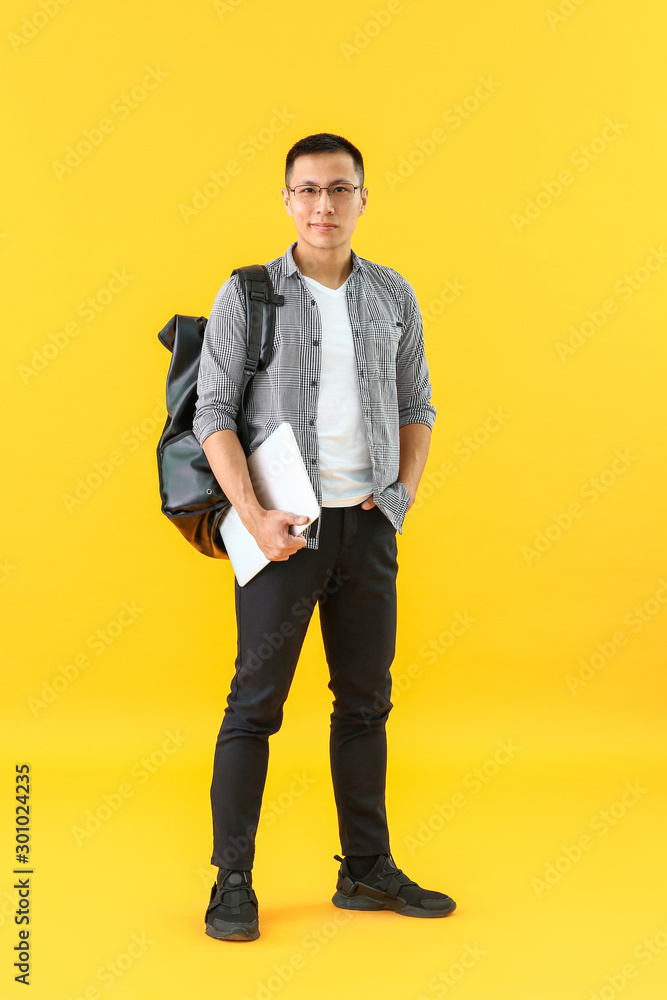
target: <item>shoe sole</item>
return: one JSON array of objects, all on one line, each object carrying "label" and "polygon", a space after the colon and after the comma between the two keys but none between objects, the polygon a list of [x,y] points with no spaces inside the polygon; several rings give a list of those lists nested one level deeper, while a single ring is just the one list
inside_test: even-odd
[{"label": "shoe sole", "polygon": [[223,925],[220,927],[215,927],[207,922],[205,931],[206,935],[219,940],[250,941],[258,939],[260,935],[258,927],[245,924],[223,923],[220,921],[216,922]]},{"label": "shoe sole", "polygon": [[397,914],[422,918],[434,918],[447,916],[456,909],[456,904],[452,899],[452,905],[446,909],[438,910],[428,910],[408,904],[400,909],[394,910],[389,905],[359,894],[353,897],[346,896],[337,890],[332,898],[332,902],[339,908],[364,911],[391,910]]}]

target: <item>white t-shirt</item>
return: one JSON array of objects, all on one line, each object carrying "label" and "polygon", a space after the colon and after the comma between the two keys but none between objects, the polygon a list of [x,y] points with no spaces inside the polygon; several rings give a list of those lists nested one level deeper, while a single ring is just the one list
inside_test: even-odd
[{"label": "white t-shirt", "polygon": [[347,281],[337,289],[329,288],[309,277],[302,275],[320,310],[322,330],[321,365],[317,420],[319,463],[323,507],[350,506],[360,503],[373,493],[372,465],[361,404],[351,325],[348,313],[345,289]]}]

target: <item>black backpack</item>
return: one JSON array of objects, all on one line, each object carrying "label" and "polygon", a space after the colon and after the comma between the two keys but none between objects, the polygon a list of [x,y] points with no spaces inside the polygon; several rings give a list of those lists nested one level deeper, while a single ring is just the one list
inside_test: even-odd
[{"label": "black backpack", "polygon": [[[159,340],[172,354],[166,382],[166,404],[168,416],[157,447],[157,460],[162,511],[197,551],[214,558],[228,558],[218,530],[219,521],[229,504],[192,429],[197,397],[197,383],[204,333],[208,318],[176,314],[158,334]],[[232,270],[232,275],[239,274],[246,305],[246,332],[247,354],[237,423],[241,442],[247,457],[249,453],[248,431],[245,416],[245,395],[249,382],[256,371],[265,367],[271,354],[275,324],[275,307],[284,304],[284,296],[274,294],[269,274],[263,265],[252,265]]]}]

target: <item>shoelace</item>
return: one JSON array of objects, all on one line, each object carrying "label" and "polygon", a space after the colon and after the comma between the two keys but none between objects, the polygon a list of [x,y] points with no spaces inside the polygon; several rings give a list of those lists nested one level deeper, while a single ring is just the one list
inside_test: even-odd
[{"label": "shoelace", "polygon": [[[397,867],[391,854],[388,854],[383,865],[382,871],[377,877],[381,880],[388,876],[394,877],[404,885],[412,884],[417,886],[417,883],[410,879],[401,869]],[[390,865],[394,867],[387,867]]]},{"label": "shoelace", "polygon": [[[391,854],[386,856],[381,873],[376,874],[375,878],[381,881],[387,877],[393,876],[401,885],[418,885],[415,881],[409,878],[402,870],[397,867]],[[368,878],[369,873],[362,878],[356,878],[350,874],[348,877],[353,881],[363,882],[364,878]],[[334,858],[342,863],[344,859],[338,855],[334,855]],[[394,866],[392,868],[387,868],[388,863]]]},{"label": "shoelace", "polygon": [[[216,893],[219,897],[217,905],[221,904],[224,905],[239,906],[246,902],[250,902],[255,903],[254,892],[245,873],[239,873],[243,875],[243,881],[235,885],[227,885],[216,883]],[[230,904],[225,903],[225,894],[234,892],[236,896]],[[225,882],[229,876],[225,876]]]}]

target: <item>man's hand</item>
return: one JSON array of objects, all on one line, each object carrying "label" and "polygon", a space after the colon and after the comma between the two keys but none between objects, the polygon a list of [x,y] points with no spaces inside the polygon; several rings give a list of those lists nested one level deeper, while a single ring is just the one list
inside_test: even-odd
[{"label": "man's hand", "polygon": [[301,535],[290,535],[289,528],[291,524],[303,524],[308,522],[308,517],[277,510],[265,510],[261,509],[254,514],[248,527],[262,552],[270,561],[285,561],[295,552],[306,545],[306,539]]},{"label": "man's hand", "polygon": [[[407,508],[406,509],[406,515],[414,503],[416,496],[416,486],[413,491],[408,485],[404,483],[410,495],[410,500]],[[372,496],[366,499],[361,505],[362,509],[367,510],[371,509],[376,506]]]},{"label": "man's hand", "polygon": [[289,530],[290,524],[307,524],[309,519],[304,515],[298,515],[287,512],[262,508],[255,495],[249,475],[246,457],[237,435],[232,429],[224,429],[212,433],[204,440],[202,447],[213,472],[225,495],[237,512],[243,524],[255,539],[262,552],[270,561],[285,561],[295,552],[306,545],[306,539],[299,535],[290,535]]},{"label": "man's hand", "polygon": [[[398,481],[404,484],[410,496],[409,503],[406,510],[406,514],[412,507],[416,499],[417,490],[426,461],[430,445],[431,429],[426,425],[418,423],[404,425],[399,429],[400,445],[400,453]],[[375,505],[372,497],[368,497],[361,505],[362,509],[367,510],[372,509]]]}]

